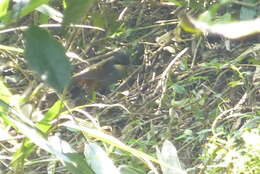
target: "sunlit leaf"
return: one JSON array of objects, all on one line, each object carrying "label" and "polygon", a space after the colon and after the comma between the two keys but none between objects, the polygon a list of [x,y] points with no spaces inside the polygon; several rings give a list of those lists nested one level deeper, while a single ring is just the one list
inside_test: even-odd
[{"label": "sunlit leaf", "polygon": [[11,98],[12,94],[5,84],[4,83],[2,79],[0,79],[0,100],[2,100],[7,103],[9,103]]},{"label": "sunlit leaf", "polygon": [[[50,137],[49,136],[48,140],[53,148],[57,151],[64,154],[64,155],[70,159],[73,163],[72,163],[65,161],[64,162],[64,163],[66,167],[71,173],[76,174],[94,174],[94,173],[88,164],[84,156],[84,155],[77,153],[68,142],[62,139],[58,136],[55,135]],[[74,162],[77,165],[73,165]]]},{"label": "sunlit leaf", "polygon": [[55,119],[59,114],[63,106],[63,102],[60,100],[58,100],[45,114],[43,119],[41,121],[37,123],[37,129],[38,127],[41,131],[46,133],[51,127],[52,125],[51,121]]},{"label": "sunlit leaf", "polygon": [[55,9],[49,6],[44,4],[45,5],[42,5],[35,10],[39,11],[52,19],[60,23],[62,22],[63,14]]},{"label": "sunlit leaf", "polygon": [[1,0],[0,3],[0,18],[6,14],[8,9],[9,4],[9,0]]},{"label": "sunlit leaf", "polygon": [[109,173],[118,174],[120,174],[118,170],[113,163],[113,161],[112,161],[101,147],[94,143],[89,143],[91,144],[86,144],[85,147],[84,153],[88,164],[90,165],[93,171],[95,171],[95,174],[107,174],[109,170]]},{"label": "sunlit leaf", "polygon": [[227,84],[231,87],[233,87],[240,86],[244,84],[242,81],[232,81]]},{"label": "sunlit leaf", "polygon": [[102,132],[98,130],[92,129],[82,126],[77,125],[74,123],[70,121],[69,121],[62,124],[61,125],[66,127],[72,129],[78,130],[83,132],[87,135],[95,138],[104,142],[112,145],[118,148],[131,153],[136,156],[146,160],[147,161],[152,161],[158,163],[160,163],[161,162],[152,157],[147,154],[137,150],[126,145],[122,142],[116,138],[112,136],[105,134]]},{"label": "sunlit leaf", "polygon": [[[215,24],[211,25],[210,23],[200,21],[193,18],[187,15],[185,19],[185,24],[187,25],[182,25],[183,29],[188,32],[197,32],[199,31],[203,33],[210,33],[223,36],[230,39],[237,39],[255,34],[260,33],[260,18],[258,18],[254,20],[235,22],[224,24]],[[188,23],[188,28],[187,26]]]},{"label": "sunlit leaf", "polygon": [[177,151],[173,144],[170,141],[166,140],[163,144],[161,152],[158,152],[159,159],[160,159],[168,165],[169,166],[163,165],[161,166],[163,174],[186,174],[185,170],[182,169],[177,153]]}]

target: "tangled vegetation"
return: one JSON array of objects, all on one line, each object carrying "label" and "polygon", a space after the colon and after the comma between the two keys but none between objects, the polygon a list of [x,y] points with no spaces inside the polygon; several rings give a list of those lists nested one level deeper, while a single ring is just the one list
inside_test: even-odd
[{"label": "tangled vegetation", "polygon": [[[16,1],[2,0],[0,4],[0,126],[0,173],[22,173],[125,174],[185,174],[260,174],[260,58],[259,29],[260,3],[256,0],[224,0],[218,1],[196,0],[170,0],[166,1],[148,0],[42,0]],[[118,56],[129,60],[119,64]],[[125,75],[118,75],[123,70]]]}]

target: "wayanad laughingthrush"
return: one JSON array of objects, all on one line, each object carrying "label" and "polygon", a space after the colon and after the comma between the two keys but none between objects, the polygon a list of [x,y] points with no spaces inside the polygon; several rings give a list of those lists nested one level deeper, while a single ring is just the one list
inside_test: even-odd
[{"label": "wayanad laughingthrush", "polygon": [[128,66],[130,64],[129,57],[124,51],[117,51],[110,57],[95,64],[91,65],[84,70],[78,73],[73,76],[73,83],[79,84],[81,86],[89,91],[97,90],[102,89],[100,90],[106,89],[112,84],[121,79],[125,76],[127,72]]}]

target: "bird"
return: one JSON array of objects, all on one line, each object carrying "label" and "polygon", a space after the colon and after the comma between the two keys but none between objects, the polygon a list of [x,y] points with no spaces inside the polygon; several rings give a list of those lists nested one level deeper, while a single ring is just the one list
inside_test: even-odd
[{"label": "bird", "polygon": [[107,89],[111,85],[119,80],[120,80],[127,75],[128,65],[129,67],[130,63],[129,57],[125,51],[121,50],[116,52],[110,57],[95,64],[91,65],[82,71],[76,74],[72,77],[72,81],[74,84],[78,84],[80,86],[85,90],[90,93],[94,91],[95,90],[103,91]]}]

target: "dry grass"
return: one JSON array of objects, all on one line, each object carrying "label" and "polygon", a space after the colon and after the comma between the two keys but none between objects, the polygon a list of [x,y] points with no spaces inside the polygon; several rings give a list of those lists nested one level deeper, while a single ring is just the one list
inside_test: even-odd
[{"label": "dry grass", "polygon": [[[88,62],[98,55],[102,55],[116,48],[123,47],[129,51],[133,65],[133,69],[126,78],[111,87],[111,92],[105,96],[97,95],[93,105],[89,105],[84,92],[80,93],[80,97],[67,99],[72,111],[69,115],[75,119],[80,118],[85,120],[92,119],[91,126],[113,135],[130,146],[151,154],[155,154],[155,148],[163,143],[167,139],[177,146],[180,159],[186,168],[196,168],[190,173],[205,172],[206,164],[199,158],[212,138],[220,140],[226,139],[225,135],[238,131],[253,119],[259,120],[259,51],[258,38],[251,38],[239,41],[231,41],[231,49],[227,50],[223,40],[218,37],[207,37],[201,36],[195,37],[185,32],[177,33],[177,13],[179,9],[171,4],[163,4],[135,1],[118,1],[111,4],[100,3],[93,11],[99,12],[108,18],[113,16],[119,21],[113,25],[125,25],[115,33],[110,24],[102,24],[101,28],[105,28],[107,33],[95,30],[87,30],[79,28],[72,28],[66,40],[59,39],[66,45],[68,50],[77,54],[81,59],[70,58],[71,62],[77,70],[86,67]],[[6,51],[1,53],[5,64],[5,70],[1,72],[13,94],[24,94],[33,76],[28,70],[21,55]],[[48,88],[44,86],[30,102],[39,111],[47,110],[57,99]],[[80,134],[68,132],[62,128],[57,128],[54,133],[60,132],[61,137],[66,140],[80,152],[85,139]],[[6,37],[3,43],[19,48],[22,47],[21,32],[16,32],[17,36]],[[50,157],[42,152],[40,154],[34,153],[35,161]],[[118,164],[126,163],[123,158],[113,154]],[[127,156],[129,164],[141,163]],[[11,142],[0,142],[8,150]],[[41,167],[43,162],[32,170],[45,171]],[[50,27],[50,31],[58,37],[60,33]],[[43,157],[38,159],[38,154]],[[8,155],[12,152],[4,152]],[[61,120],[66,116],[62,115]]]}]

